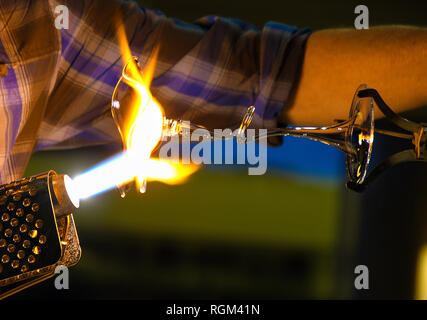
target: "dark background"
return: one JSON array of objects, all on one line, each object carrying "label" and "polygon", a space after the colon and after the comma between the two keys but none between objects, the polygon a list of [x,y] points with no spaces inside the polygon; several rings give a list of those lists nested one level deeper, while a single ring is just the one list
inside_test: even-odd
[{"label": "dark background", "polygon": [[[145,195],[130,194],[124,201],[114,190],[84,202],[75,217],[83,252],[81,262],[70,270],[70,290],[56,291],[51,280],[16,295],[12,299],[46,298],[51,299],[74,299],[241,298],[280,299],[285,298],[327,299],[414,298],[419,279],[416,272],[419,253],[427,238],[424,231],[427,222],[424,217],[427,205],[425,186],[427,167],[415,164],[402,165],[387,172],[362,196],[344,190],[344,158],[339,152],[328,146],[293,138],[285,138],[284,147],[269,149],[269,172],[263,176],[248,176],[246,168],[239,167],[234,169],[208,166],[198,172],[185,184],[176,187],[151,182]],[[218,15],[238,18],[252,23],[259,27],[271,20],[314,29],[337,27],[353,27],[354,9],[359,4],[368,5],[370,12],[370,25],[397,24],[426,25],[427,1],[326,1],[222,0],[208,1],[186,0],[150,0],[139,3],[146,7],[160,9],[167,15],[190,22],[205,15]],[[62,152],[41,152],[34,155],[26,173],[30,175],[51,169],[74,176],[109,156],[113,152],[104,147]],[[354,291],[354,269],[357,264],[367,265],[370,272],[370,290]],[[394,147],[399,148],[395,142],[378,138],[375,143],[374,163],[383,157]],[[423,120],[423,110],[408,115]]]}]

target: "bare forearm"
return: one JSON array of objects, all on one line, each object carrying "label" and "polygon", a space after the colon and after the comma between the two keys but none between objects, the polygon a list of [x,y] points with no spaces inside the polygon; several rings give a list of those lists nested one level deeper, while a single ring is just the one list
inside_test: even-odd
[{"label": "bare forearm", "polygon": [[[308,40],[301,76],[294,98],[287,107],[284,114],[285,119],[288,123],[304,125],[324,125],[330,123],[335,119],[345,119],[348,113],[353,94],[359,84],[366,83],[369,87],[377,89],[386,101],[396,112],[400,112],[427,105],[427,28],[391,26],[372,28],[368,30],[353,30],[347,29],[325,30],[313,33]],[[382,116],[380,111],[376,110],[376,119]]]}]

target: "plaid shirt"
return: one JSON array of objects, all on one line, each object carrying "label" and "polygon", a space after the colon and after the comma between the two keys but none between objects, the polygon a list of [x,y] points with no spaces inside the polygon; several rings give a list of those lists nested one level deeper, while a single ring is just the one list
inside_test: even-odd
[{"label": "plaid shirt", "polygon": [[[112,17],[118,14],[123,21],[132,51],[144,64],[158,43],[161,48],[151,89],[153,94],[162,105],[168,117],[193,121],[214,128],[222,128],[241,120],[248,106],[256,106],[254,126],[268,128],[277,126],[277,118],[283,108],[295,81],[304,51],[304,43],[310,32],[274,23],[266,24],[260,32],[252,26],[239,21],[217,17],[205,17],[193,24],[188,24],[165,17],[162,13],[139,8],[136,4],[114,0],[84,0],[56,1],[52,0],[14,1],[0,0],[0,131],[0,179],[3,184],[21,177],[34,150],[70,148],[105,143],[120,143],[120,138],[110,114],[110,98],[123,66]],[[64,4],[69,10],[69,29],[55,29],[55,7]]]}]

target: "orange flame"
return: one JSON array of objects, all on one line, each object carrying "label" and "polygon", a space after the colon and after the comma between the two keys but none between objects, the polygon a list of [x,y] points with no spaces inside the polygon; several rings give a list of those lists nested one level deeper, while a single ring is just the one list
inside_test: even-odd
[{"label": "orange flame", "polygon": [[[130,110],[125,118],[124,128],[121,128],[124,139],[125,147],[132,156],[136,174],[136,182],[139,190],[142,190],[144,181],[149,180],[161,181],[170,184],[174,184],[184,182],[188,176],[195,172],[199,166],[174,164],[160,160],[150,159],[151,153],[158,144],[162,136],[164,113],[160,104],[152,95],[149,89],[152,80],[159,51],[159,47],[155,48],[148,64],[144,69],[142,74],[133,57],[129,47],[123,24],[119,24],[117,28],[117,36],[122,55],[123,63],[127,66],[123,73],[123,80],[137,92],[137,96],[133,99]],[[118,181],[119,185],[123,181]]]}]

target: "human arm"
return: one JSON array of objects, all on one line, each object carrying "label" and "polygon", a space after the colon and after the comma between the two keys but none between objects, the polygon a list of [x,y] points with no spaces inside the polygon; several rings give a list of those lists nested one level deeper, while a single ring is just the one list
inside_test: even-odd
[{"label": "human arm", "polygon": [[[283,121],[290,124],[307,125],[324,125],[331,124],[336,119],[347,119],[352,97],[359,84],[366,83],[369,87],[377,89],[390,107],[396,112],[401,112],[427,105],[427,28],[404,26],[375,27],[367,30],[341,29],[331,29],[314,32],[307,41],[305,55],[299,83],[282,114]],[[375,118],[380,118],[383,114],[375,108]]]}]

